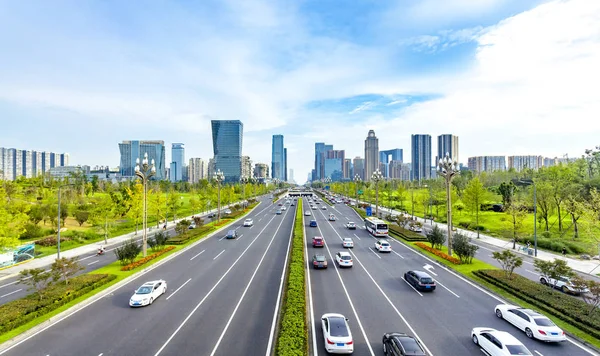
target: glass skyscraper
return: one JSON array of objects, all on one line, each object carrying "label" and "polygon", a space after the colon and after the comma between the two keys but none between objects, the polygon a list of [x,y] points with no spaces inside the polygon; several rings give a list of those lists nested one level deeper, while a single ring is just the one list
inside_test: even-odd
[{"label": "glass skyscraper", "polygon": [[131,177],[135,176],[136,159],[138,158],[142,161],[146,152],[150,163],[153,158],[155,162],[156,174],[151,178],[154,180],[162,180],[166,179],[166,162],[164,141],[160,140],[148,141],[131,140],[129,141],[124,141],[119,144],[119,148],[121,156],[120,161],[120,174],[125,177]]},{"label": "glass skyscraper", "polygon": [[276,178],[280,180],[285,180],[285,168],[284,145],[284,135],[273,135],[272,140],[272,155],[271,174],[271,178],[275,179]]},{"label": "glass skyscraper", "polygon": [[225,182],[238,182],[241,176],[242,154],[243,128],[243,123],[238,120],[211,120],[215,171],[219,170],[224,174]]},{"label": "glass skyscraper", "polygon": [[411,168],[412,180],[419,180],[430,179],[431,175],[431,160],[432,156],[431,143],[431,135],[413,134],[411,137]]},{"label": "glass skyscraper", "polygon": [[170,167],[170,181],[173,182],[184,181],[184,175],[185,149],[183,143],[172,143],[172,161]]}]

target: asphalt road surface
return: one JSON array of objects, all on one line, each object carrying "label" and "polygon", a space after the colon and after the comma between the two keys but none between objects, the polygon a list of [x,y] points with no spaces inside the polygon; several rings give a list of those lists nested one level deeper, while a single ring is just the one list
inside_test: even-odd
[{"label": "asphalt road surface", "polygon": [[[0,353],[0,355],[64,356],[71,355],[157,355],[268,355],[274,339],[275,320],[282,286],[282,278],[290,245],[295,209],[289,209],[276,216],[277,206],[264,199],[262,203],[248,216],[254,219],[254,227],[242,227],[242,220],[234,226],[240,237],[232,240],[225,239],[225,232],[205,239],[180,255],[130,282],[65,319]],[[150,306],[130,309],[128,302],[135,289],[144,282],[163,278],[168,284],[167,293],[159,298]]]},{"label": "asphalt road surface", "polygon": [[[374,248],[375,238],[362,228],[362,220],[350,207],[338,203],[333,207],[327,206],[327,210],[312,210],[313,216],[305,219],[307,257],[309,261],[315,252],[325,253],[330,266],[323,270],[314,270],[308,265],[310,332],[313,355],[325,354],[320,318],[322,314],[335,312],[347,316],[353,336],[356,355],[383,355],[381,340],[384,333],[394,331],[407,333],[420,339],[429,355],[441,356],[482,355],[482,351],[470,340],[470,332],[473,327],[490,327],[509,332],[522,342],[537,356],[568,355],[597,355],[593,352],[571,340],[558,344],[550,344],[528,339],[523,332],[495,316],[494,307],[503,301],[456,274],[440,267],[431,260],[394,239],[388,239],[392,246],[392,253],[378,253]],[[429,269],[438,286],[433,293],[422,293],[415,290],[403,280],[404,271]],[[349,251],[353,258],[354,267],[341,269],[335,263],[334,254],[343,249],[341,240],[345,237],[352,237],[355,247]],[[324,248],[312,248],[312,236],[324,236],[326,244]],[[354,221],[360,228],[348,231],[343,225],[349,221]],[[319,227],[308,227],[309,219],[316,217]],[[337,221],[328,221],[327,218],[332,211],[337,217]]]}]

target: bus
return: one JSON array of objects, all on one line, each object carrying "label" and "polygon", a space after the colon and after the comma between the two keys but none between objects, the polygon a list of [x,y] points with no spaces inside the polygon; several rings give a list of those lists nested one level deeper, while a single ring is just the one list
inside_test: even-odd
[{"label": "bus", "polygon": [[388,237],[388,226],[386,222],[375,217],[368,217],[364,219],[364,221],[366,230],[374,236]]}]

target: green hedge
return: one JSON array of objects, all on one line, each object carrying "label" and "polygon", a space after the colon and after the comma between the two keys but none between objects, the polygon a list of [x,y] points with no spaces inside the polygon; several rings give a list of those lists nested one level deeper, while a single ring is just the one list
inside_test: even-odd
[{"label": "green hedge", "polygon": [[[556,252],[562,253],[563,246],[567,249],[567,253],[572,254],[577,254],[586,253],[586,249],[573,242],[561,240],[554,238],[554,239],[538,237],[537,240],[537,244],[538,248],[549,250]],[[534,237],[519,239],[519,243],[525,244],[528,240],[531,244],[531,246],[534,246]]]},{"label": "green hedge", "polygon": [[291,356],[295,355],[302,356],[308,354],[308,330],[306,324],[305,272],[304,246],[302,216],[303,212],[302,207],[302,201],[300,198],[296,212],[294,230],[290,260],[288,267],[288,275],[286,289],[283,300],[281,321],[276,350],[276,355],[281,356]]},{"label": "green hedge", "polygon": [[87,274],[71,278],[68,285],[62,283],[49,286],[45,291],[44,298],[40,301],[37,293],[33,293],[23,298],[6,303],[0,307],[0,334],[3,334],[57,309],[71,301],[115,279],[116,275],[106,274]]},{"label": "green hedge", "polygon": [[590,316],[588,313],[590,306],[583,301],[553,290],[549,287],[516,274],[515,273],[511,279],[507,279],[502,270],[477,270],[472,273],[490,283],[499,287],[544,311],[576,327],[594,337],[600,339],[600,312],[597,308]]},{"label": "green hedge", "polygon": [[391,224],[388,224],[389,232],[394,235],[399,237],[407,241],[413,242],[417,242],[422,241],[424,242],[428,239],[424,236],[415,232],[405,229],[400,226]]},{"label": "green hedge", "polygon": [[356,207],[352,207],[363,219],[366,218],[366,211],[364,209]]},{"label": "green hedge", "polygon": [[191,239],[196,238],[205,234],[214,229],[214,226],[210,225],[206,225],[204,226],[198,227],[194,229],[188,230],[186,236],[180,235],[175,236],[168,239],[165,243],[172,245],[184,244]]}]

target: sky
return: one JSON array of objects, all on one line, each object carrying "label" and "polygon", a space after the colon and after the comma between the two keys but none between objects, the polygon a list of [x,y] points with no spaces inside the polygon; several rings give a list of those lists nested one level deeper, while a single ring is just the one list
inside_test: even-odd
[{"label": "sky", "polygon": [[410,134],[432,134],[433,156],[437,151],[437,134],[459,135],[460,162],[466,163],[468,157],[482,155],[541,155],[549,157],[577,156],[600,144],[600,1],[580,0],[393,0],[385,1],[269,0],[144,1],[96,0],[0,0],[0,147],[70,153],[71,164],[119,166],[118,143],[127,140],[165,140],[169,163],[171,142],[185,143],[186,159],[213,157],[210,119],[241,120],[244,125],[243,152],[255,162],[270,164],[272,134],[283,134],[295,180],[301,184],[314,166],[314,142],[326,142],[346,151],[346,157],[364,156],[364,141],[370,128],[376,131],[380,150],[402,148],[406,162],[410,161]]}]

